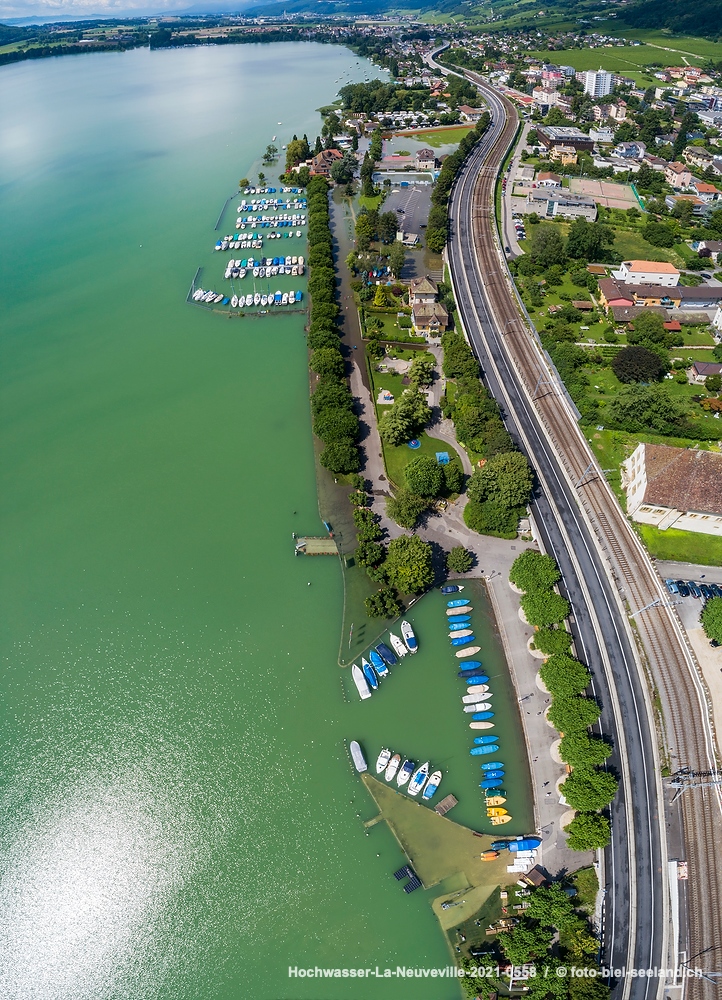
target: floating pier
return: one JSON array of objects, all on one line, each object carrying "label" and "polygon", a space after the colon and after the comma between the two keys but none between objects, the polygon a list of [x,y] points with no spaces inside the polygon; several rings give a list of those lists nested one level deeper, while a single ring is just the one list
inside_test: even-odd
[{"label": "floating pier", "polygon": [[453,794],[449,794],[434,807],[434,811],[440,816],[443,816],[459,802]]},{"label": "floating pier", "polygon": [[335,540],[331,537],[325,536],[321,537],[303,536],[299,535],[293,534],[296,555],[302,554],[310,556],[327,555],[338,556],[338,551]]}]

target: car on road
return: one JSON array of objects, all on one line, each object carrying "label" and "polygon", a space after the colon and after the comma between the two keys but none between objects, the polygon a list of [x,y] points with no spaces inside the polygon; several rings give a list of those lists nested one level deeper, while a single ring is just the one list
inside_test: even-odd
[{"label": "car on road", "polygon": [[700,276],[704,279],[708,279],[707,280],[711,279],[712,275],[709,273],[705,272],[701,272]]},{"label": "car on road", "polygon": [[683,597],[690,596],[690,592],[688,587],[684,580],[677,580],[676,583],[678,590],[679,595]]},{"label": "car on road", "polygon": [[510,248],[509,246],[505,246],[505,253],[510,254],[511,252]]},{"label": "car on road", "polygon": [[671,579],[666,579],[664,582],[670,594],[674,595],[679,593],[679,589],[675,581]]}]

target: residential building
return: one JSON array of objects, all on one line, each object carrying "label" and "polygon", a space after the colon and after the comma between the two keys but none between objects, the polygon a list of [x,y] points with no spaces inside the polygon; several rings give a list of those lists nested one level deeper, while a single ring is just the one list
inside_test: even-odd
[{"label": "residential building", "polygon": [[572,146],[558,145],[552,147],[549,152],[549,159],[560,162],[564,166],[577,163],[578,159],[577,151]]},{"label": "residential building", "polygon": [[535,188],[528,193],[524,210],[525,214],[537,213],[548,218],[558,217],[575,219],[582,217],[590,221],[595,221],[597,217],[597,206],[593,198],[581,195],[572,194],[562,189],[545,189]]},{"label": "residential building", "polygon": [[334,163],[343,158],[343,154],[338,150],[334,149],[323,150],[311,158],[310,165],[310,173],[313,175],[329,177],[331,168]]},{"label": "residential building", "polygon": [[438,285],[427,275],[411,280],[409,287],[409,303],[412,307],[416,304],[427,304],[436,302],[438,291]]},{"label": "residential building", "polygon": [[612,272],[612,277],[629,285],[654,285],[666,287],[674,287],[679,283],[680,271],[672,265],[666,262],[657,262],[641,260],[632,260],[621,262],[618,272]]},{"label": "residential building", "polygon": [[692,216],[704,218],[711,214],[712,208],[712,204],[703,200],[696,195],[692,194],[665,195],[665,205],[672,212],[677,204],[686,202],[692,205]]},{"label": "residential building", "polygon": [[714,362],[697,361],[687,370],[690,383],[697,384],[704,384],[706,379],[711,376],[722,375],[722,364]]},{"label": "residential building", "polygon": [[667,166],[667,162],[664,158],[651,154],[647,152],[643,158],[642,163],[659,172],[664,172]]},{"label": "residential building", "polygon": [[[693,243],[691,248],[698,252],[702,250],[708,250],[712,260],[718,263],[722,260],[722,241],[714,240],[703,240]],[[702,256],[707,256],[707,253]]]},{"label": "residential building", "polygon": [[598,281],[599,298],[603,308],[624,307],[633,307],[635,302],[634,294],[612,278],[603,278]]},{"label": "residential building", "polygon": [[562,188],[562,180],[560,176],[554,173],[545,171],[541,171],[537,176],[536,181],[536,186],[541,187],[558,188]]},{"label": "residential building", "polygon": [[615,121],[621,123],[627,120],[627,104],[624,100],[620,100],[611,104],[609,110],[609,117]]},{"label": "residential building", "polygon": [[644,143],[637,141],[631,141],[627,142],[621,142],[612,150],[612,155],[624,159],[643,160],[646,152],[646,147]]},{"label": "residential building", "polygon": [[614,134],[612,129],[608,128],[596,128],[598,129],[591,128],[589,134],[590,138],[597,143],[608,144],[612,144],[614,140]]},{"label": "residential building", "polygon": [[463,121],[475,122],[479,121],[483,113],[483,109],[479,108],[475,108],[465,105],[460,105],[458,108],[459,113]]},{"label": "residential building", "polygon": [[698,198],[705,202],[716,202],[722,199],[722,192],[712,184],[693,178],[689,186]]},{"label": "residential building", "polygon": [[588,134],[575,127],[569,126],[557,126],[539,125],[537,131],[540,141],[547,149],[551,149],[555,146],[563,146],[572,147],[576,150],[593,150],[593,141]]},{"label": "residential building", "polygon": [[714,155],[704,148],[693,146],[687,146],[683,152],[683,157],[686,163],[704,170],[711,165]]},{"label": "residential building", "polygon": [[614,88],[614,81],[613,74],[600,68],[598,71],[588,71],[585,73],[584,88],[586,93],[595,98],[603,97],[611,93]]},{"label": "residential building", "polygon": [[722,537],[722,490],[718,487],[722,479],[722,453],[641,443],[622,465],[622,484],[627,496],[627,512],[636,522],[654,525],[661,530],[673,527]]},{"label": "residential building", "polygon": [[417,170],[433,170],[436,164],[436,159],[435,154],[432,149],[425,148],[420,150],[416,151],[414,159],[415,159],[415,165]]},{"label": "residential building", "polygon": [[435,301],[430,303],[418,303],[412,306],[412,324],[416,333],[429,337],[437,337],[446,330],[448,323],[448,313],[446,309],[441,303]]},{"label": "residential building", "polygon": [[722,335],[722,306],[718,306],[713,321],[712,321],[715,328],[720,331],[720,335]]},{"label": "residential building", "polygon": [[688,187],[692,180],[692,175],[687,165],[678,161],[669,162],[665,170],[665,180],[674,190],[682,190]]}]

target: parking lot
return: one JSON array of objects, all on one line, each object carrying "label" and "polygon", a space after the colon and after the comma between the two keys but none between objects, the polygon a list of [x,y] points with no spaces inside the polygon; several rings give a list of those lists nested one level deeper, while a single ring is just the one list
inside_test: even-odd
[{"label": "parking lot", "polygon": [[701,612],[707,599],[712,596],[722,597],[722,569],[718,567],[706,567],[675,563],[659,562],[657,567],[665,580],[668,598],[674,605],[686,630],[699,629]]},{"label": "parking lot", "polygon": [[428,220],[431,201],[432,185],[414,185],[407,188],[401,188],[392,190],[382,207],[382,211],[392,211],[396,213],[399,221],[399,228],[405,232],[416,234],[423,238],[422,223],[424,227]]}]

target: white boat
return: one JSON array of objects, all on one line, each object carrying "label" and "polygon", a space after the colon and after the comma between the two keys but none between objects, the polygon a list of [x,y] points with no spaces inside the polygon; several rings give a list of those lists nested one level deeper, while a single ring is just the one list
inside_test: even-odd
[{"label": "white boat", "polygon": [[428,801],[432,798],[439,786],[442,779],[442,772],[437,769],[429,778],[423,791],[422,798],[424,801]]},{"label": "white boat", "polygon": [[289,305],[294,303],[295,301],[295,291],[293,290],[289,290],[288,295],[288,303]]},{"label": "white boat", "polygon": [[255,292],[253,298],[253,302],[256,306],[260,305],[261,301],[261,294],[257,292]]},{"label": "white boat", "polygon": [[287,305],[288,303],[288,294],[287,292],[283,292],[281,301],[281,305]]},{"label": "white boat", "polygon": [[426,762],[416,769],[409,782],[408,793],[411,796],[417,796],[426,783],[429,773],[429,762]]},{"label": "white boat", "polygon": [[393,633],[389,633],[389,640],[394,652],[400,657],[407,655],[408,651],[405,645],[399,637]]},{"label": "white boat", "polygon": [[491,702],[479,702],[478,703],[468,704],[464,705],[464,713],[470,713],[483,712],[491,709]]},{"label": "white boat", "polygon": [[457,631],[453,631],[449,633],[449,639],[465,638],[474,634],[472,629],[465,629]]},{"label": "white boat", "polygon": [[415,766],[413,762],[407,759],[405,760],[403,765],[400,769],[397,776],[397,783],[398,787],[403,787],[408,781],[414,770]]},{"label": "white boat", "polygon": [[296,256],[292,256],[291,261],[292,265],[297,265],[298,263],[298,257]]},{"label": "white boat", "polygon": [[359,773],[367,771],[367,764],[359,743],[356,741],[351,741],[349,747],[354,765]]},{"label": "white boat", "polygon": [[382,749],[381,753],[380,753],[376,763],[376,773],[379,774],[385,770],[391,758],[391,751],[388,749]]},{"label": "white boat", "polygon": [[246,268],[240,268],[240,272],[239,276],[241,279],[245,278],[247,272]]},{"label": "white boat", "polygon": [[262,294],[261,297],[261,304],[264,308],[268,303],[268,297],[266,294]]},{"label": "white boat", "polygon": [[457,658],[461,659],[475,654],[481,650],[481,646],[471,646],[457,650],[455,654]]},{"label": "white boat", "polygon": [[408,621],[405,620],[401,622],[401,629],[402,637],[410,653],[416,653],[418,650],[418,643],[411,625]]},{"label": "white boat", "polygon": [[224,297],[222,293],[220,293],[215,296],[214,300],[214,304],[219,304],[217,303],[221,302]]},{"label": "white boat", "polygon": [[245,305],[250,307],[253,303],[253,295],[250,293],[248,293],[245,298]]},{"label": "white boat", "polygon": [[362,672],[358,666],[354,664],[351,671],[352,677],[362,701],[371,697],[371,691],[365,678]]},{"label": "white boat", "polygon": [[300,265],[304,265],[305,261],[304,257],[302,256],[298,256],[298,264]]},{"label": "white boat", "polygon": [[480,695],[482,694],[486,697],[490,697],[492,696],[488,689],[490,685],[484,684],[480,684],[478,685],[474,685],[467,687],[467,695]]},{"label": "white boat", "polygon": [[447,609],[446,613],[449,617],[468,614],[472,612],[473,608],[467,605],[467,606],[458,607],[452,608]]},{"label": "white boat", "polygon": [[398,753],[393,755],[389,762],[384,775],[386,781],[392,781],[398,771],[401,761],[401,757]]},{"label": "white boat", "polygon": [[473,721],[469,724],[469,728],[476,730],[482,730],[494,728],[494,723],[485,721]]},{"label": "white boat", "polygon": [[[480,692],[476,690],[476,685],[470,692],[462,697],[462,702],[465,704],[471,704],[476,703],[481,695],[484,697],[489,697],[488,691]],[[480,685],[477,687],[486,687],[486,685]]]},{"label": "white boat", "polygon": [[203,289],[197,289],[194,293],[192,297],[195,301],[197,301],[205,294]]},{"label": "white boat", "polygon": [[238,299],[237,295],[234,294],[231,299],[231,307],[235,309],[236,308],[238,307]]},{"label": "white boat", "polygon": [[253,277],[255,278],[259,277],[259,267],[255,266],[253,269]]}]

